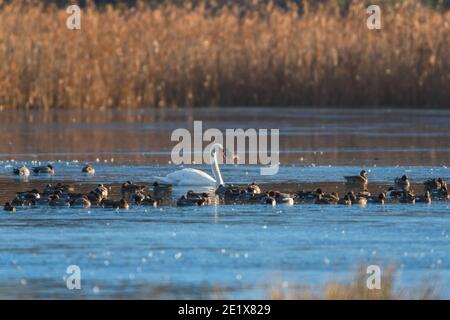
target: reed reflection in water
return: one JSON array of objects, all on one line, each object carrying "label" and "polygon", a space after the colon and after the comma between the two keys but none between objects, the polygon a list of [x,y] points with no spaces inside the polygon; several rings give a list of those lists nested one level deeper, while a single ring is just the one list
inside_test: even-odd
[{"label": "reed reflection in water", "polygon": [[368,109],[276,108],[188,108],[176,109],[104,110],[93,111],[71,110],[48,111],[26,110],[0,110],[0,159],[33,160],[68,160],[93,161],[97,159],[114,159],[116,163],[157,164],[170,162],[170,152],[176,143],[170,140],[172,131],[178,128],[192,129],[194,120],[203,120],[203,129],[216,128],[221,130],[239,128],[280,128],[281,164],[329,165],[444,165],[450,151],[450,134],[447,129],[450,125],[450,112],[443,110],[374,109]]}]

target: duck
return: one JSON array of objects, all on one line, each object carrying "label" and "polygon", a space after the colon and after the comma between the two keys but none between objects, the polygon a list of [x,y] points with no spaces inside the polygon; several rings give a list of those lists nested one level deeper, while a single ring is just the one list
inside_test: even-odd
[{"label": "duck", "polygon": [[35,174],[45,174],[54,175],[55,173],[54,167],[50,164],[46,165],[48,166],[33,167],[32,169]]},{"label": "duck", "polygon": [[216,188],[215,193],[220,198],[225,198],[226,194],[232,193],[236,193],[238,194],[240,192],[238,188],[231,184],[226,185],[222,184],[221,184]]},{"label": "duck", "polygon": [[83,193],[68,193],[67,196],[71,202],[71,200],[73,200],[81,198],[86,195]]},{"label": "duck", "polygon": [[135,193],[131,196],[131,198],[136,205],[142,204],[140,203],[145,199],[146,195],[140,192],[137,192]]},{"label": "duck", "polygon": [[203,201],[204,203],[204,205],[208,205],[212,203],[212,200],[208,193],[196,193],[191,190],[189,191],[188,191],[186,195],[187,199],[194,201]]},{"label": "duck", "polygon": [[260,188],[256,183],[254,180],[252,183],[247,186],[247,191],[250,193],[260,194],[261,193],[261,189]]},{"label": "duck", "polygon": [[402,196],[398,199],[400,203],[415,204],[416,200],[416,196],[412,193],[408,191],[404,191]]},{"label": "duck", "polygon": [[45,188],[43,193],[47,195],[50,194],[52,194],[56,192],[62,192],[60,193],[67,192],[74,192],[75,190],[76,189],[72,186],[68,185],[63,185],[62,183],[58,183],[55,185],[47,184]]},{"label": "duck", "polygon": [[347,193],[347,194],[349,198],[352,202],[352,204],[366,205],[367,203],[367,199],[363,197],[357,197],[353,191],[351,191]]},{"label": "duck", "polygon": [[21,192],[17,192],[16,195],[18,198],[32,200],[38,200],[42,197],[37,189],[34,189],[30,191]]},{"label": "duck", "polygon": [[184,206],[202,206],[204,205],[204,201],[202,200],[198,200],[188,199],[186,195],[183,195],[177,200],[176,205],[181,207]]},{"label": "duck", "polygon": [[242,196],[241,189],[240,191],[238,187],[231,185],[227,185],[226,187],[216,190],[216,194],[220,195],[219,196],[219,199],[225,203],[237,203],[241,202]]},{"label": "duck", "polygon": [[291,195],[279,192],[280,191],[270,191],[269,194],[269,196],[274,198],[275,199],[277,204],[293,205],[294,204],[294,200]]},{"label": "duck", "polygon": [[124,209],[129,209],[129,204],[125,199],[117,200],[119,201],[113,200],[103,199],[100,204],[104,208]]},{"label": "duck", "polygon": [[415,200],[415,202],[422,203],[431,204],[432,201],[431,196],[429,190],[428,192],[427,190],[423,196],[417,196]]},{"label": "duck", "polygon": [[259,203],[260,202],[262,204],[267,204],[272,206],[276,206],[277,202],[276,202],[275,198],[271,197],[268,193],[264,193],[260,199]]},{"label": "duck", "polygon": [[439,190],[432,190],[430,193],[432,199],[434,200],[445,201],[450,200],[449,192],[448,191],[446,185]]},{"label": "duck", "polygon": [[74,199],[70,201],[70,206],[73,207],[80,207],[86,209],[90,208],[92,204],[91,203],[86,195],[83,195],[82,197]]},{"label": "duck", "polygon": [[16,212],[16,208],[13,206],[8,202],[6,202],[3,209],[5,211],[12,212]]},{"label": "duck", "polygon": [[115,203],[115,204],[114,208],[119,209],[126,209],[128,210],[130,206],[129,207],[129,203],[126,200],[122,199]]},{"label": "duck", "polygon": [[65,200],[67,199],[62,198],[57,194],[53,194],[48,197],[48,205],[54,207],[62,206],[66,206],[70,205],[68,201]]},{"label": "duck", "polygon": [[146,195],[140,192],[136,192],[132,197],[133,200],[136,205],[151,206],[152,206],[156,207],[158,204],[158,200],[151,197],[153,196],[149,195]]},{"label": "duck", "polygon": [[95,169],[92,165],[88,164],[86,164],[82,169],[82,173],[86,173],[88,175],[94,175],[95,173]]},{"label": "duck", "polygon": [[103,184],[99,184],[94,191],[96,193],[101,196],[102,199],[107,199],[109,195],[109,189],[105,186]]},{"label": "duck", "polygon": [[367,198],[371,197],[371,193],[366,189],[364,190],[356,193],[357,198],[358,197],[363,197]]},{"label": "duck", "polygon": [[336,202],[340,200],[339,194],[336,192],[332,192],[329,194],[325,196],[331,200],[331,201],[335,201]]},{"label": "duck", "polygon": [[298,191],[295,196],[294,199],[296,203],[312,203],[316,201],[318,195],[319,195],[323,196],[324,194],[323,190],[321,188],[317,188],[316,190],[311,191],[307,191],[301,190],[303,191]]},{"label": "duck", "polygon": [[345,181],[346,179],[346,184],[351,185],[367,186],[368,182],[368,175],[366,170],[361,170],[359,175],[357,176],[344,176]]},{"label": "duck", "polygon": [[395,189],[394,187],[389,187],[387,191],[385,193],[385,200],[392,202],[394,202],[398,201],[399,198],[402,197],[404,192],[400,190]]},{"label": "duck", "polygon": [[122,194],[131,193],[142,192],[145,190],[145,186],[137,185],[130,181],[126,181],[128,182],[123,183],[121,187],[121,190]]},{"label": "duck", "polygon": [[250,191],[247,189],[243,189],[240,191],[239,202],[240,202],[244,204],[255,204],[262,203],[260,202],[264,200],[262,199],[265,198],[269,197],[267,193],[254,193]]},{"label": "duck", "polygon": [[424,183],[425,191],[429,191],[440,190],[444,188],[447,188],[447,184],[443,179],[439,177],[440,178],[435,178],[427,180]]},{"label": "duck", "polygon": [[315,203],[318,204],[333,204],[337,203],[340,199],[338,193],[334,192],[328,193],[324,193],[320,187],[317,191],[316,189],[316,199]]},{"label": "duck", "polygon": [[32,199],[26,199],[16,196],[11,203],[12,206],[17,207],[26,207],[35,206],[37,202],[36,200]]},{"label": "duck", "polygon": [[318,194],[315,201],[315,204],[327,204],[325,205],[337,204],[335,203],[339,202],[332,198],[326,197],[324,195],[320,194]]},{"label": "duck", "polygon": [[367,198],[367,200],[369,203],[378,204],[385,204],[386,198],[385,194],[383,193],[381,193],[377,196],[371,196]]},{"label": "duck", "polygon": [[103,196],[95,191],[95,190],[91,191],[86,195],[86,196],[91,203],[91,206],[95,204],[96,205],[100,205],[101,201],[107,198],[103,198]]},{"label": "duck", "polygon": [[52,184],[47,184],[44,188],[43,193],[44,195],[48,195],[53,193],[57,190],[56,187],[51,185]]},{"label": "duck", "polygon": [[140,202],[140,205],[145,206],[150,206],[157,207],[159,203],[159,201],[155,199],[148,195]]},{"label": "duck", "polygon": [[155,182],[152,185],[152,189],[154,197],[157,198],[167,198],[171,196],[172,188],[173,188],[172,184],[167,183]]},{"label": "duck", "polygon": [[14,168],[13,170],[13,174],[15,175],[27,177],[30,175],[30,171],[24,164],[22,167],[18,168]]},{"label": "duck", "polygon": [[345,195],[342,199],[338,199],[340,200],[336,203],[340,205],[345,205],[349,206],[352,205],[352,202],[348,195]]},{"label": "duck", "polygon": [[409,191],[410,187],[410,182],[407,176],[408,175],[404,175],[400,178],[397,178],[394,180],[395,186],[397,189],[405,191]]}]

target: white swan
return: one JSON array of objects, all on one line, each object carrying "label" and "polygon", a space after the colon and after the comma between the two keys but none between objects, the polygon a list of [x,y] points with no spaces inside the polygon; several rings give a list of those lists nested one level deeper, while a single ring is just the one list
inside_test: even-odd
[{"label": "white swan", "polygon": [[164,177],[158,177],[159,180],[164,183],[171,184],[175,186],[213,186],[217,187],[224,184],[221,173],[219,167],[217,157],[217,153],[224,150],[223,146],[217,143],[212,146],[210,156],[211,167],[214,177],[214,178],[209,175],[203,171],[191,168],[187,168],[173,172]]}]

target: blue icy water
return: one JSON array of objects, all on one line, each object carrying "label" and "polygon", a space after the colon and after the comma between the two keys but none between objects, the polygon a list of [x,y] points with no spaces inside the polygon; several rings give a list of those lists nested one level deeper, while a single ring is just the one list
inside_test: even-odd
[{"label": "blue icy water", "polygon": [[[450,204],[437,202],[430,205],[375,205],[350,207],[306,205],[268,207],[260,205],[236,205],[180,208],[168,206],[156,208],[132,208],[126,212],[103,209],[66,209],[42,207],[31,209],[20,209],[16,214],[0,213],[0,278],[4,288],[2,295],[32,294],[40,298],[89,298],[126,297],[161,298],[169,297],[188,298],[205,297],[212,285],[226,289],[226,298],[263,298],[268,296],[267,286],[296,284],[319,285],[333,279],[349,280],[359,264],[367,265],[376,264],[386,269],[393,264],[397,267],[398,287],[413,288],[427,281],[437,288],[442,297],[449,298],[450,294],[446,285],[450,283],[449,239],[450,231]],[[93,183],[100,181],[109,183],[122,182],[126,179],[151,183],[154,175],[162,175],[174,168],[169,166],[140,166],[128,167],[98,164],[96,177],[87,178],[79,174],[80,163],[57,163],[58,181]],[[319,181],[340,181],[343,175],[354,173],[357,167],[307,167],[287,166],[281,168],[279,175],[259,179],[263,186],[290,181],[314,182]],[[391,177],[407,171],[413,179],[419,180],[431,175],[449,176],[449,169],[444,167],[373,167],[370,173],[379,184],[389,184]],[[228,166],[223,171],[225,179],[234,183],[246,183],[257,168]],[[63,278],[68,265],[78,265],[82,272],[82,291],[67,290]],[[0,178],[7,178],[10,164],[2,163]],[[42,177],[31,177],[29,183],[39,184]],[[185,188],[177,188],[174,194],[186,192]]]},{"label": "blue icy water", "polygon": [[[164,206],[157,208],[132,208],[126,212],[93,208],[89,210],[41,207],[19,210],[15,215],[0,211],[0,298],[221,298],[268,298],[271,287],[310,286],[322,285],[331,280],[351,280],[358,265],[378,264],[384,272],[391,264],[397,268],[397,288],[415,288],[425,283],[436,289],[442,298],[450,298],[450,205],[446,202],[428,204],[374,205],[352,207],[304,205],[270,207],[259,205],[225,205],[191,208]],[[65,182],[80,187],[93,186],[100,182],[110,184],[117,194],[118,184],[128,180],[149,184],[156,178],[180,168],[170,164],[170,132],[177,127],[189,127],[194,119],[204,119],[208,127],[229,128],[245,127],[280,128],[281,168],[276,176],[260,176],[258,166],[222,166],[225,182],[245,185],[254,179],[266,190],[275,188],[287,191],[323,186],[328,191],[343,182],[343,176],[356,174],[363,167],[369,171],[370,183],[380,188],[387,188],[397,176],[406,173],[415,184],[415,190],[422,192],[421,182],[430,177],[450,178],[448,165],[450,112],[442,111],[388,110],[366,112],[292,109],[252,109],[248,119],[242,118],[242,108],[229,109],[198,109],[187,111],[137,111],[110,113],[99,117],[67,112],[49,116],[29,111],[28,119],[4,113],[0,119],[0,203],[12,199],[16,191],[41,188],[47,183]],[[53,178],[31,176],[28,180],[14,178],[11,174],[12,168],[23,163],[31,165],[53,161],[57,172]],[[65,283],[66,267],[77,264],[81,269],[81,290],[68,290]],[[81,176],[80,170],[86,160],[98,169],[94,177]],[[185,192],[186,188],[174,189],[174,198]],[[209,166],[195,166],[209,172]]]}]

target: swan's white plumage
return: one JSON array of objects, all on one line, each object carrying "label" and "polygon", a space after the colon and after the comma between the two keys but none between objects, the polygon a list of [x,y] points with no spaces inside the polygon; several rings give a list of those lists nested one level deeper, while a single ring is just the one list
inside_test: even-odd
[{"label": "swan's white plumage", "polygon": [[180,186],[186,185],[195,186],[216,186],[216,180],[206,173],[200,170],[195,169],[191,168],[186,168],[181,170],[171,173],[164,177],[159,178],[163,183],[167,183]]},{"label": "swan's white plumage", "polygon": [[215,177],[215,179],[203,171],[191,168],[187,168],[173,172],[164,177],[158,178],[161,182],[171,184],[177,186],[213,186],[217,187],[224,184],[220,171],[217,158],[217,153],[219,150],[223,150],[223,145],[215,143],[211,148],[211,152],[210,156],[211,162],[211,169]]}]

